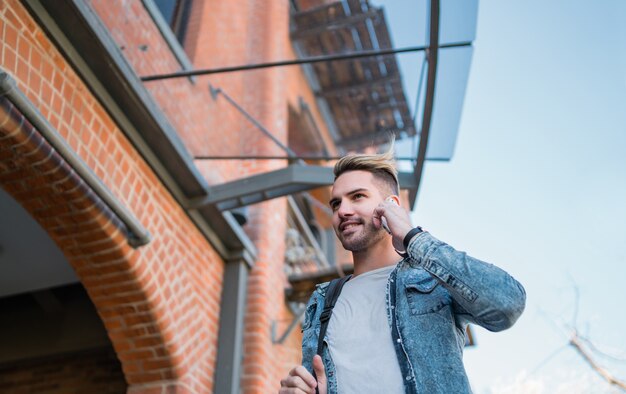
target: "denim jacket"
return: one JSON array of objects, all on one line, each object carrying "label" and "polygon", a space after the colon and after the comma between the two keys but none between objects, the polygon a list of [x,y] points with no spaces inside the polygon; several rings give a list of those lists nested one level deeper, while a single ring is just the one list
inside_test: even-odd
[{"label": "denim jacket", "polygon": [[[522,285],[500,268],[473,258],[436,239],[426,231],[414,237],[409,244],[406,256],[390,274],[387,284],[387,316],[397,357],[404,380],[405,393],[467,393],[471,391],[462,360],[467,323],[477,324],[491,331],[500,331],[511,327],[524,310],[526,294]],[[323,308],[328,282],[317,286],[306,307],[302,340],[303,366],[312,373],[312,359],[316,352],[320,326],[319,318]],[[329,394],[337,393],[337,383],[335,367],[325,338],[322,357],[325,366]]]}]

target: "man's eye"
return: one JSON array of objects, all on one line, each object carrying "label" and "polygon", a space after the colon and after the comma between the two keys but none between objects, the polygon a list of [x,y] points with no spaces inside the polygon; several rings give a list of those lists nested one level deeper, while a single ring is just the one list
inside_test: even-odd
[{"label": "man's eye", "polygon": [[339,205],[338,203],[331,203],[330,206],[332,210],[332,211],[336,211],[338,209]]},{"label": "man's eye", "polygon": [[358,193],[353,196],[354,199],[358,199],[364,197],[365,197],[365,195],[361,193]]}]

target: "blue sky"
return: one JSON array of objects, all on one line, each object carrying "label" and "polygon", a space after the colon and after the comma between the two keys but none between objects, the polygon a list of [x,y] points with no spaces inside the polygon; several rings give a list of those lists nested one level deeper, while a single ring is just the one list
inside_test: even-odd
[{"label": "blue sky", "polygon": [[[624,302],[626,298],[626,27],[626,2],[620,0],[591,2],[566,0],[509,2],[492,0],[479,2],[476,39],[462,115],[453,158],[448,163],[427,162],[413,219],[439,238],[472,255],[503,267],[525,285],[529,297],[526,311],[514,329],[495,335],[479,328],[475,329],[478,346],[465,352],[466,367],[476,393],[496,393],[611,392],[608,388],[567,344],[567,338],[562,329],[573,322],[576,286],[579,292],[578,329],[601,349],[626,359]],[[403,46],[401,38],[425,32],[402,22],[420,1],[387,0],[387,16],[396,46]],[[598,362],[626,381],[626,364],[595,354]],[[402,70],[406,79],[416,78],[417,67]]]}]

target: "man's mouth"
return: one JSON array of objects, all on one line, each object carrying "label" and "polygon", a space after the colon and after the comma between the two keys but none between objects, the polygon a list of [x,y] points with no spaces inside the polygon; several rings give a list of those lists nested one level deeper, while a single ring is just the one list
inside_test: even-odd
[{"label": "man's mouth", "polygon": [[340,226],[340,231],[343,232],[362,224],[360,221],[349,221],[342,223]]}]

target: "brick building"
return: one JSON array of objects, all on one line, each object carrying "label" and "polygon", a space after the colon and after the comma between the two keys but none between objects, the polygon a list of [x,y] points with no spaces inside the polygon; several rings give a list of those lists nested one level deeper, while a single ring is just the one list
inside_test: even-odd
[{"label": "brick building", "polygon": [[[374,61],[378,71],[382,61],[385,75],[372,75],[367,62],[264,68],[173,78],[149,79],[171,73],[345,53],[343,37],[328,33],[324,26],[335,23],[361,33],[369,17],[384,50],[385,20],[364,2],[343,2],[339,7],[326,1],[86,0],[4,0],[0,5],[0,242],[0,306],[0,392],[91,392],[95,393],[228,392],[265,393],[275,391],[284,372],[300,360],[300,304],[315,283],[350,270],[349,258],[337,250],[325,207],[330,179],[328,166],[337,155],[383,142],[389,129],[401,135],[415,135],[393,54]],[[414,202],[424,157],[402,178],[411,188],[405,197]],[[358,92],[373,87],[387,93],[386,99],[371,103]],[[373,42],[357,49],[351,40],[348,49],[377,50]],[[307,157],[306,163],[287,156]]]}]

